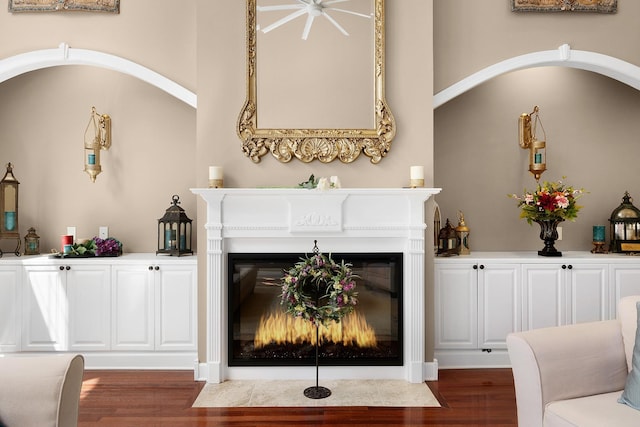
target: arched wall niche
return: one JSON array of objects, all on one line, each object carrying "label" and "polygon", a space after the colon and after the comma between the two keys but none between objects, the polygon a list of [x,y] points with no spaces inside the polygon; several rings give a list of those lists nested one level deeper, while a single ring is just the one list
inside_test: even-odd
[{"label": "arched wall niche", "polygon": [[197,108],[197,95],[173,81],[150,69],[129,60],[113,55],[91,50],[79,49],[74,49],[64,42],[55,49],[47,49],[28,52],[0,60],[0,83],[17,76],[32,71],[50,67],[68,65],[88,65],[117,71],[137,78],[159,88],[194,108]]},{"label": "arched wall niche", "polygon": [[458,96],[483,83],[498,76],[510,72],[530,68],[549,66],[560,66],[581,69],[601,74],[624,83],[640,91],[640,67],[614,57],[588,51],[572,50],[568,44],[563,44],[556,50],[540,51],[511,58],[488,67],[475,73],[439,92],[433,96],[433,108],[435,109]]}]

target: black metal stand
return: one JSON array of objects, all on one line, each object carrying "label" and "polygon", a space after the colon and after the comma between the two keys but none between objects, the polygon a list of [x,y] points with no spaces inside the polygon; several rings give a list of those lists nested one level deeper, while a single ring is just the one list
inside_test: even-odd
[{"label": "black metal stand", "polygon": [[318,386],[319,370],[319,325],[317,324],[315,325],[316,331],[315,356],[316,370],[316,385],[313,387],[309,387],[304,390],[304,395],[309,398],[314,399],[321,399],[329,397],[331,394],[331,390],[325,387]]}]

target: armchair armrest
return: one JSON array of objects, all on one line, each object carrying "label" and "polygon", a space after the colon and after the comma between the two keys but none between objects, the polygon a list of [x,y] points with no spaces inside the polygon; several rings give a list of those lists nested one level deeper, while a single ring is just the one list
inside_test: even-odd
[{"label": "armchair armrest", "polygon": [[509,334],[507,338],[507,344],[513,372],[516,392],[519,427],[542,426],[545,405],[554,401],[622,390],[626,384],[627,368],[620,324],[618,320],[609,320],[533,330]]},{"label": "armchair armrest", "polygon": [[0,358],[0,425],[17,426],[67,427],[77,426],[80,393],[84,369],[84,360],[81,355],[67,354],[60,355],[30,356],[21,356]]}]

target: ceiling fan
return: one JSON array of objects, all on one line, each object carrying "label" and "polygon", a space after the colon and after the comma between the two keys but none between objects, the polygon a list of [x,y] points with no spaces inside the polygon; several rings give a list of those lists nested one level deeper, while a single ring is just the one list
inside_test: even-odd
[{"label": "ceiling fan", "polygon": [[265,6],[256,6],[257,10],[262,12],[286,10],[295,10],[294,12],[266,27],[261,32],[267,33],[301,16],[307,15],[305,26],[302,35],[302,40],[307,40],[309,34],[314,20],[317,17],[322,16],[329,20],[338,30],[346,36],[350,35],[333,17],[329,15],[328,11],[333,11],[345,13],[369,19],[372,16],[352,11],[333,7],[334,4],[347,2],[351,0],[296,0],[298,3],[281,5]]}]

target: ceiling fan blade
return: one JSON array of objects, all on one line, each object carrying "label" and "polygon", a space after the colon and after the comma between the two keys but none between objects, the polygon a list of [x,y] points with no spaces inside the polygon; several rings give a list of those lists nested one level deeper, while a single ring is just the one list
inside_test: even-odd
[{"label": "ceiling fan blade", "polygon": [[268,26],[261,30],[264,34],[274,29],[279,27],[284,24],[294,19],[307,13],[305,8],[304,8],[292,13],[283,18]]},{"label": "ceiling fan blade", "polygon": [[364,14],[357,12],[347,10],[336,8],[330,7],[326,7],[325,10],[330,10],[337,11],[354,15],[370,19],[371,17],[371,15]]},{"label": "ceiling fan blade", "polygon": [[349,34],[338,22],[334,19],[325,11],[323,11],[323,16],[324,16],[341,32],[346,36],[350,35]]},{"label": "ceiling fan blade", "polygon": [[284,5],[262,6],[256,6],[256,10],[261,12],[283,10],[289,10],[300,9],[306,6],[304,6],[296,4],[293,4],[289,5]]},{"label": "ceiling fan blade", "polygon": [[346,2],[351,0],[329,0],[331,1],[326,1],[322,4],[325,6],[329,6],[336,3],[341,3]]},{"label": "ceiling fan blade", "polygon": [[313,15],[309,14],[308,15],[302,36],[302,40],[307,40],[309,33],[315,17]]}]

